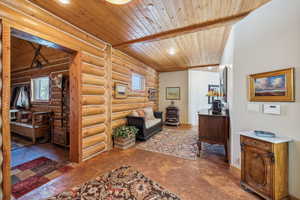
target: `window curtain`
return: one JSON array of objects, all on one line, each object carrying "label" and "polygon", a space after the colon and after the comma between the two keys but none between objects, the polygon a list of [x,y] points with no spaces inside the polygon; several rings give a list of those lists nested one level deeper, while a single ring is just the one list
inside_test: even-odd
[{"label": "window curtain", "polygon": [[16,87],[13,92],[12,99],[13,97],[11,104],[13,104],[12,108],[13,107],[21,109],[29,109],[30,107],[30,99],[29,88],[26,86],[22,86],[20,87]]}]

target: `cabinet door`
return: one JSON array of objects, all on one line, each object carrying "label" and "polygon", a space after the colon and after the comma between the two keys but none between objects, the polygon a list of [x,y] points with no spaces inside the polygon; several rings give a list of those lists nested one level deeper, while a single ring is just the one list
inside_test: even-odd
[{"label": "cabinet door", "polygon": [[217,143],[224,144],[224,142],[226,139],[226,122],[226,118],[222,117],[210,116],[201,116],[203,115],[199,116],[199,138],[201,139],[213,141]]},{"label": "cabinet door", "polygon": [[256,147],[247,145],[242,142],[242,182],[249,186],[255,190],[263,195],[270,197],[272,196],[273,171],[274,155],[273,153],[260,149]]}]

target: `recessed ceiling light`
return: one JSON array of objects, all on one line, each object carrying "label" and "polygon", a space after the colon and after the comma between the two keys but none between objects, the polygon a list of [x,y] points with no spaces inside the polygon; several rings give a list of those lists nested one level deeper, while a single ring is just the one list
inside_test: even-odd
[{"label": "recessed ceiling light", "polygon": [[69,4],[70,2],[70,0],[59,0],[61,3],[65,4]]},{"label": "recessed ceiling light", "polygon": [[176,53],[176,52],[175,48],[170,48],[169,50],[168,48],[168,53],[171,55],[175,55]]},{"label": "recessed ceiling light", "polygon": [[114,4],[120,5],[125,4],[130,2],[132,0],[105,0],[108,2]]}]

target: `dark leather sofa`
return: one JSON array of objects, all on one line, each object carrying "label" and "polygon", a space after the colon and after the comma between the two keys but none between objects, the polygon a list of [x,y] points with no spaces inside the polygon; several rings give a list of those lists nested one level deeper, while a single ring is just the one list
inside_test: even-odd
[{"label": "dark leather sofa", "polygon": [[144,141],[148,139],[155,134],[161,131],[162,131],[163,121],[162,116],[162,112],[154,112],[154,116],[156,119],[155,121],[151,122],[150,121],[152,120],[146,122],[145,118],[141,117],[129,116],[127,116],[127,122],[129,126],[134,126],[138,128],[139,130],[139,131],[136,137],[138,140],[142,140]]}]

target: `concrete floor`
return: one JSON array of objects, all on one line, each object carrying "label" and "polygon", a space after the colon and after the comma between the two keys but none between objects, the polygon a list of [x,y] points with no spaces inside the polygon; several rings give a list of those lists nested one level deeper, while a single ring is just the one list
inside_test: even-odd
[{"label": "concrete floor", "polygon": [[115,149],[109,152],[104,153],[96,157],[78,165],[71,172],[51,181],[37,189],[20,198],[22,200],[35,200],[47,198],[70,188],[81,184],[87,181],[113,169],[118,168],[123,165],[129,165],[135,168],[151,179],[157,182],[171,192],[175,193],[184,200],[250,200],[261,199],[255,195],[244,191],[239,185],[240,177],[239,170],[230,168],[227,164],[223,162],[224,158],[208,152],[204,153],[198,160],[194,161],[179,158],[132,148],[131,149],[122,151]]}]

